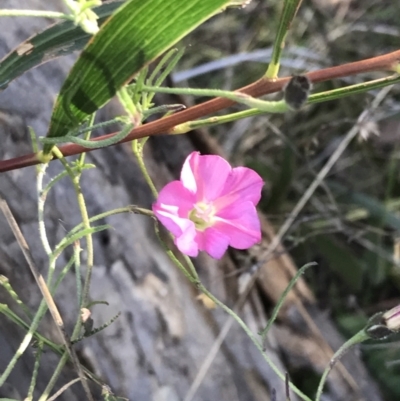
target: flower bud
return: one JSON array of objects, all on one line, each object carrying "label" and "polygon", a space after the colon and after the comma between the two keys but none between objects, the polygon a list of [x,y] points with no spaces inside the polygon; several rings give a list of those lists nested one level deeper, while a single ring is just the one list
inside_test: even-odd
[{"label": "flower bud", "polygon": [[386,327],[393,332],[397,332],[400,331],[400,305],[399,305],[382,314],[382,317],[385,322]]},{"label": "flower bud", "polygon": [[400,331],[400,304],[386,312],[382,313],[378,313],[370,318],[368,323],[366,329],[367,334],[373,339],[383,339],[394,333]]}]

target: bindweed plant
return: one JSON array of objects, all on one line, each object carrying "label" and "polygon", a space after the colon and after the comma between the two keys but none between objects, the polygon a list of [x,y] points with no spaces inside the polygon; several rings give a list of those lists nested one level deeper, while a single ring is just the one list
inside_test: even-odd
[{"label": "bindweed plant", "polygon": [[[65,81],[55,102],[48,131],[45,137],[31,131],[33,153],[0,161],[0,173],[36,165],[38,233],[47,258],[47,277],[43,278],[25,238],[4,199],[0,200],[0,206],[32,272],[43,298],[35,313],[24,304],[7,277],[0,277],[0,283],[23,314],[23,319],[6,304],[0,304],[0,312],[25,332],[23,340],[6,367],[0,367],[0,387],[4,385],[33,340],[38,344],[26,401],[34,398],[43,350],[48,348],[59,357],[57,366],[38,399],[43,401],[56,399],[71,386],[80,381],[88,400],[94,400],[92,383],[100,390],[104,400],[121,400],[100,376],[83,365],[76,352],[76,344],[108,327],[118,318],[119,314],[96,328],[90,313],[94,305],[102,305],[106,301],[93,301],[90,295],[92,276],[96,258],[93,236],[111,227],[98,222],[109,216],[125,213],[139,214],[153,220],[155,232],[168,257],[205,300],[223,310],[241,327],[270,367],[286,386],[286,395],[278,390],[272,398],[290,400],[290,391],[303,401],[321,401],[328,374],[342,355],[352,346],[370,339],[382,339],[400,330],[399,307],[373,316],[366,326],[334,353],[312,395],[304,393],[275,362],[265,347],[267,335],[291,291],[306,269],[316,263],[307,263],[293,275],[275,307],[265,328],[257,333],[242,319],[237,309],[230,307],[215,296],[204,284],[192,259],[204,252],[215,259],[221,259],[230,248],[246,250],[261,242],[264,228],[256,208],[262,197],[264,177],[249,167],[233,167],[220,155],[203,155],[196,151],[189,153],[183,164],[179,180],[171,181],[159,191],[147,168],[144,150],[149,137],[163,134],[173,136],[212,126],[218,126],[258,115],[294,113],[311,104],[322,103],[374,90],[377,94],[369,109],[360,114],[357,124],[342,140],[293,209],[292,213],[266,248],[261,250],[251,278],[242,293],[247,294],[259,272],[259,266],[281,247],[283,238],[326,177],[393,86],[400,82],[400,50],[370,58],[286,77],[279,76],[284,45],[302,0],[283,0],[269,65],[264,74],[245,87],[233,90],[166,87],[165,82],[186,50],[172,48],[176,43],[205,21],[231,7],[245,7],[250,1],[214,0],[133,0],[109,2],[64,0],[68,13],[27,10],[0,10],[0,16],[25,16],[58,18],[64,20],[33,36],[0,61],[0,88],[5,90],[11,81],[43,62],[77,50],[81,53]],[[154,198],[151,210],[139,205],[130,205],[90,217],[81,178],[85,171],[97,167],[86,162],[86,152],[132,141],[132,150],[142,175]],[[65,176],[72,182],[82,222],[72,229],[55,246],[50,243],[44,215],[47,197]],[[72,270],[75,274],[77,314],[73,328],[69,331],[54,300],[57,289]],[[373,71],[382,72],[382,77],[333,89],[318,91],[317,83],[361,74]],[[182,103],[156,105],[154,98],[159,93],[213,98],[188,108]],[[120,103],[124,113],[108,121],[95,122],[96,112],[115,96]],[[38,329],[48,309],[58,330],[62,343],[53,342]],[[56,384],[67,362],[72,362],[77,377],[55,392]],[[119,132],[92,138],[93,130],[120,124]],[[48,164],[57,161],[62,165],[63,171],[50,179],[46,174]],[[55,269],[62,254],[71,249],[72,255],[60,272]],[[243,105],[246,110],[217,114],[235,104]],[[278,100],[259,99],[263,95],[282,92]],[[67,158],[79,154],[74,161]]]}]

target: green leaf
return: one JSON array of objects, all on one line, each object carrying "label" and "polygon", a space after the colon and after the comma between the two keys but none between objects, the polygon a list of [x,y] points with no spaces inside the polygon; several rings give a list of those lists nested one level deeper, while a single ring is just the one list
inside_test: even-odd
[{"label": "green leaf", "polygon": [[[66,21],[51,26],[40,33],[31,37],[22,43],[15,49],[3,58],[0,64],[0,90],[5,89],[11,81],[31,69],[58,57],[69,54],[84,47],[92,36],[86,33],[71,21]],[[121,1],[115,1],[93,9],[99,17],[98,23],[100,25],[120,6],[125,2]]]},{"label": "green leaf", "polygon": [[[160,55],[192,30],[227,4],[230,0],[153,0],[149,1],[137,0],[129,0],[111,16],[83,51],[64,84],[57,99],[51,120],[48,137],[59,137],[66,136],[70,130],[75,128],[115,95],[117,91],[145,66]],[[43,150],[48,153],[53,145],[46,145]]]},{"label": "green leaf", "polygon": [[266,78],[272,79],[277,77],[279,69],[281,55],[285,44],[285,40],[288,32],[291,26],[293,20],[301,4],[302,0],[284,0],[284,3],[277,34],[274,42],[273,51],[270,64],[269,63],[268,69],[265,75]]}]

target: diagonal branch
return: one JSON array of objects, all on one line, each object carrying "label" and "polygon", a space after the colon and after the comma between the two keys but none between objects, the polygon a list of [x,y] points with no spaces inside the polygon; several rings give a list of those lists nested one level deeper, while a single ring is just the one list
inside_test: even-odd
[{"label": "diagonal branch", "polygon": [[[131,131],[129,135],[117,144],[130,141],[144,137],[163,134],[175,126],[190,121],[209,115],[233,105],[234,101],[224,98],[215,98],[209,101],[196,105],[185,110],[164,118],[143,125],[135,128]],[[372,71],[393,71],[400,62],[400,50],[386,54],[359,61],[310,72],[306,74],[312,83],[316,83]],[[262,78],[249,85],[237,90],[251,96],[256,97],[281,91],[291,77],[285,77],[274,80],[270,80]],[[0,173],[42,163],[37,153],[30,154],[8,160],[0,161]],[[93,150],[74,144],[69,144],[59,148],[64,157],[70,156]],[[93,141],[102,141],[116,135],[116,132],[93,139]]]}]

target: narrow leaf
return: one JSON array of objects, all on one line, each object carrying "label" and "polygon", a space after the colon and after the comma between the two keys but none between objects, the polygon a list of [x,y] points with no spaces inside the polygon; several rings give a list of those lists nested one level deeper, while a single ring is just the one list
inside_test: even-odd
[{"label": "narrow leaf", "polygon": [[272,79],[277,77],[279,69],[281,55],[285,44],[285,40],[288,32],[291,26],[293,20],[301,4],[302,0],[284,0],[284,3],[277,34],[274,42],[273,51],[270,64],[269,63],[268,69],[265,75],[267,79],[268,78]]},{"label": "narrow leaf", "polygon": [[[81,50],[87,43],[91,37],[71,21],[65,21],[63,22],[54,24],[40,33],[31,37],[22,43],[15,49],[3,58],[0,64],[0,90],[4,90],[10,82],[29,70],[58,57],[69,54],[77,50]],[[123,1],[115,1],[93,9],[99,18],[98,23],[100,26],[119,6],[123,5]]]},{"label": "narrow leaf", "polygon": [[[160,55],[184,36],[223,7],[230,0],[153,0],[149,1],[137,0],[129,0],[108,19],[99,32],[89,43],[82,53],[64,84],[61,90],[54,109],[48,134],[49,137],[55,137],[66,136],[69,131],[77,126],[114,96],[116,92],[146,65]],[[44,152],[50,152],[52,145],[45,145]]]}]

